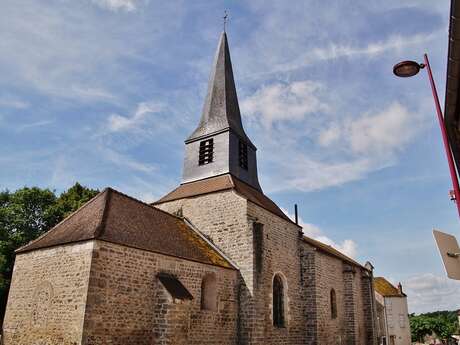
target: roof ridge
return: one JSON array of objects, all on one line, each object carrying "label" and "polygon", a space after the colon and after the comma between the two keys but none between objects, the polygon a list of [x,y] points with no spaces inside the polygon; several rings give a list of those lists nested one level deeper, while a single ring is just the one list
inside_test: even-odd
[{"label": "roof ridge", "polygon": [[33,240],[32,240],[20,247],[15,250],[15,252],[17,252],[21,251],[25,248],[37,242],[43,238],[51,233],[53,233],[58,227],[59,226],[67,222],[71,219],[78,213],[89,205],[96,201],[97,200],[105,194],[103,193],[108,193],[110,188],[111,187],[106,187],[100,192],[76,210],[72,212],[66,217],[56,224],[50,229],[42,234],[38,237]]},{"label": "roof ridge", "polygon": [[103,214],[102,212],[101,220],[94,233],[94,238],[99,238],[105,232],[105,228],[111,201],[111,196],[114,190],[108,186],[107,191],[107,192],[105,196]]},{"label": "roof ridge", "polygon": [[331,254],[337,256],[337,252],[339,254],[350,263],[354,263],[353,264],[366,269],[367,271],[368,269],[358,262],[342,252],[336,248],[330,245],[320,241],[312,238],[303,234],[302,239],[313,242],[313,246],[315,242],[320,244],[318,247],[325,246],[332,250],[330,251],[336,252],[336,253],[328,252]]},{"label": "roof ridge", "polygon": [[108,187],[109,190],[120,195],[125,197],[142,204],[150,208],[165,214],[183,221],[183,218],[165,211],[158,208],[153,205],[155,202],[153,204],[149,204],[143,201],[131,196],[119,191],[114,189],[110,187]]}]

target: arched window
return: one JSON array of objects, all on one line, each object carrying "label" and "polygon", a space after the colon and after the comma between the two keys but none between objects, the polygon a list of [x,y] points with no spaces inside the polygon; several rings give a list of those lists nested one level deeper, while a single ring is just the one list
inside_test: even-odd
[{"label": "arched window", "polygon": [[283,280],[279,274],[275,274],[273,281],[273,325],[280,328],[285,326],[285,318],[284,293],[285,295]]},{"label": "arched window", "polygon": [[330,300],[331,314],[331,318],[333,319],[337,318],[337,308],[336,293],[334,289],[331,289],[330,294]]},{"label": "arched window", "polygon": [[208,274],[203,278],[201,286],[201,310],[208,310],[213,311],[217,310],[217,285],[216,278],[214,274]]}]

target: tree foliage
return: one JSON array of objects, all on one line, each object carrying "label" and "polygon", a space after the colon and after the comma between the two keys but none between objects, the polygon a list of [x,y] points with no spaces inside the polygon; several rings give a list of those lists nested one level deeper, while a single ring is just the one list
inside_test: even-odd
[{"label": "tree foliage", "polygon": [[14,192],[6,191],[0,192],[0,322],[2,322],[14,263],[14,251],[47,231],[67,216],[67,215],[76,210],[98,193],[98,191],[84,187],[77,183],[58,197],[55,192],[48,189],[42,189],[35,187],[25,187]]},{"label": "tree foliage", "polygon": [[412,336],[412,341],[416,341],[423,342],[423,338],[428,335],[436,335],[443,343],[447,344],[452,335],[458,333],[459,329],[457,318],[457,311],[436,311],[438,312],[427,313],[418,315],[412,314],[410,316],[410,324]]}]

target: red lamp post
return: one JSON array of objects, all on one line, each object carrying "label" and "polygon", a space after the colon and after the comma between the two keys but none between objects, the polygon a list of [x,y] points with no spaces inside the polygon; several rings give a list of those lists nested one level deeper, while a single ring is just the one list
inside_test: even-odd
[{"label": "red lamp post", "polygon": [[397,64],[393,67],[393,73],[399,77],[411,77],[417,74],[422,69],[426,67],[428,74],[434,100],[437,113],[438,120],[442,135],[444,147],[449,167],[453,190],[454,200],[457,206],[458,213],[460,218],[460,191],[458,178],[449,142],[442,112],[436,88],[427,54],[424,54],[424,64],[420,64],[414,61],[404,61]]}]

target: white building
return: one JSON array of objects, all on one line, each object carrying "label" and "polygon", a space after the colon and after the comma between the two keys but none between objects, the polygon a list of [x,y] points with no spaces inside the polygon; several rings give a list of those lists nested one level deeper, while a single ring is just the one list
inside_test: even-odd
[{"label": "white building", "polygon": [[397,288],[394,286],[383,277],[376,277],[374,280],[374,285],[377,308],[379,331],[378,329],[380,345],[411,345],[411,335],[408,315],[407,296],[402,290],[402,286],[400,282]]}]

